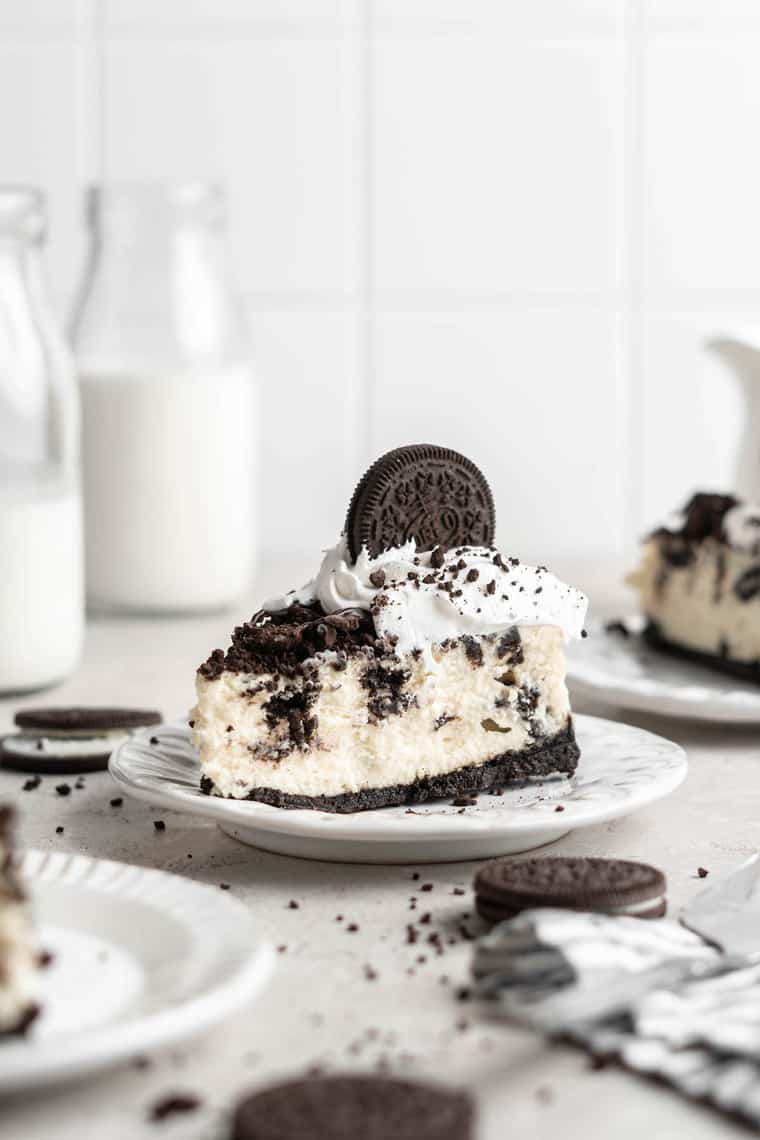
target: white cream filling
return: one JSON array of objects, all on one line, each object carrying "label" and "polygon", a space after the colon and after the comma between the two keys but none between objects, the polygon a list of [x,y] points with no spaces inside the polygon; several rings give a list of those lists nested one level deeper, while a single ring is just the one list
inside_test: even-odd
[{"label": "white cream filling", "polygon": [[[440,571],[431,567],[431,552],[417,552],[414,540],[370,558],[365,548],[353,563],[344,536],[337,545],[327,551],[316,577],[297,591],[268,600],[263,607],[273,613],[297,601],[307,605],[318,600],[328,614],[353,607],[372,611],[378,636],[395,636],[399,655],[418,648],[424,652],[428,668],[435,664],[431,646],[464,634],[478,636],[505,631],[512,627],[556,625],[567,639],[580,637],[588,604],[584,594],[559,580],[543,567],[533,567],[484,548],[466,547],[446,551]],[[457,597],[442,588],[441,578],[453,582]],[[459,563],[464,564],[455,576],[449,572]],[[378,609],[378,600],[382,594],[388,602]],[[433,572],[434,581],[423,581]]]},{"label": "white cream filling", "polygon": [[603,908],[605,914],[616,916],[620,915],[633,916],[649,911],[659,906],[666,901],[666,895],[659,895],[643,901],[635,903],[625,904],[615,907],[607,907]]},{"label": "white cream filling", "polygon": [[85,757],[110,753],[127,737],[128,733],[115,731],[98,737],[45,737],[28,734],[7,735],[3,740],[4,751],[28,758],[38,756]]},{"label": "white cream filling", "polygon": [[[538,690],[534,724],[540,735],[551,737],[566,728],[570,710],[565,678],[563,638],[556,625],[521,628],[523,663],[513,665],[498,656],[499,638],[481,642],[483,665],[473,666],[460,643],[446,652],[434,645],[435,668],[431,674],[422,659],[404,658],[412,674],[402,692],[413,695],[417,702],[400,714],[391,713],[374,723],[368,712],[368,692],[360,680],[373,659],[349,657],[345,670],[337,671],[328,664],[334,654],[319,655],[321,690],[309,713],[318,717],[318,732],[306,748],[291,748],[286,722],[268,727],[265,706],[273,693],[256,689],[271,676],[225,672],[213,681],[198,674],[193,740],[200,756],[202,772],[223,796],[244,797],[252,788],[265,787],[307,796],[334,795],[416,781],[482,763],[505,751],[518,751],[536,743],[518,703],[520,688]],[[268,753],[281,742],[287,754],[274,760]],[[276,688],[281,691],[288,682],[280,680]]]}]

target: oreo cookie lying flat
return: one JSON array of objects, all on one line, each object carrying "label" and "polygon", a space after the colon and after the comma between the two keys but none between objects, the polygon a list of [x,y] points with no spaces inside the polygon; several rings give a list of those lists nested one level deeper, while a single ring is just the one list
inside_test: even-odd
[{"label": "oreo cookie lying flat", "polygon": [[474,1107],[468,1095],[444,1088],[394,1078],[368,1075],[336,1075],[292,1081],[265,1089],[242,1101],[238,1106],[233,1119],[232,1140],[356,1140],[466,1140],[471,1140],[473,1133]]},{"label": "oreo cookie lying flat", "polygon": [[5,736],[0,742],[0,763],[3,767],[25,772],[48,774],[73,774],[106,768],[111,751],[135,729],[162,723],[161,714],[154,710],[119,708],[45,707],[25,709],[16,713],[14,721],[20,732]]},{"label": "oreo cookie lying flat", "polygon": [[495,860],[478,869],[474,882],[477,912],[488,922],[495,923],[511,917],[523,910],[538,907],[554,907],[644,918],[662,917],[666,910],[666,879],[661,871],[648,864],[618,859],[571,857],[547,857],[518,862]]},{"label": "oreo cookie lying flat", "polygon": [[364,546],[372,557],[415,538],[419,550],[429,550],[438,545],[444,550],[461,546],[492,546],[495,529],[495,513],[493,499],[488,482],[473,462],[454,450],[429,444],[420,444],[398,448],[383,455],[366,472],[355,489],[348,510],[345,527],[350,553],[355,560]]}]

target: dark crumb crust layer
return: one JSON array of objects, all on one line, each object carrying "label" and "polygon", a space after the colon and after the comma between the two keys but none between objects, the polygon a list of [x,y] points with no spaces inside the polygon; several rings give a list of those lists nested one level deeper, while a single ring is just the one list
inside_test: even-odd
[{"label": "dark crumb crust layer", "polygon": [[[556,774],[572,775],[576,769],[580,753],[570,721],[566,727],[562,732],[520,751],[504,752],[479,765],[458,769],[440,776],[419,778],[407,785],[400,784],[331,796],[308,796],[282,792],[274,788],[259,787],[251,790],[244,798],[284,809],[312,809],[338,813],[350,813],[387,807],[417,804],[431,800],[473,794]],[[207,777],[201,777],[201,792],[213,794],[213,784]]]},{"label": "dark crumb crust layer", "polygon": [[692,649],[673,642],[663,636],[657,623],[650,620],[640,636],[655,649],[673,656],[705,666],[744,680],[760,685],[760,659],[753,662],[744,662],[733,659],[727,655],[709,653]]}]

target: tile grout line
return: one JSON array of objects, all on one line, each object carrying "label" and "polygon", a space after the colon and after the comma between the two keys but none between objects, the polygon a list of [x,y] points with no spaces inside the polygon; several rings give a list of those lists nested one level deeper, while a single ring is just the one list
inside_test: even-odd
[{"label": "tile grout line", "polygon": [[623,547],[635,541],[644,523],[644,502],[642,488],[644,433],[644,277],[645,255],[644,247],[645,63],[646,28],[641,0],[628,0],[625,13],[626,65],[625,69],[623,267],[623,280],[625,300],[623,328],[623,390],[625,461],[623,519]]},{"label": "tile grout line", "polygon": [[104,163],[104,106],[103,13],[101,0],[77,0],[76,19],[77,51],[77,174],[81,190],[87,185],[102,178]]},{"label": "tile grout line", "polygon": [[374,85],[372,0],[362,0],[359,41],[359,152],[361,205],[358,224],[361,313],[359,334],[361,359],[361,396],[358,409],[359,423],[359,468],[364,468],[370,461],[374,444],[372,422],[375,401],[376,357],[374,280],[375,276],[374,218],[375,210],[374,183]]}]

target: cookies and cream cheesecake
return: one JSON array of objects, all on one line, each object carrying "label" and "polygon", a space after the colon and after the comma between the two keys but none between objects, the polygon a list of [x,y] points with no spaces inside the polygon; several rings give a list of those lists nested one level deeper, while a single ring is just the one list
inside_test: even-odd
[{"label": "cookies and cream cheesecake", "polygon": [[24,1032],[38,1014],[36,999],[39,957],[22,887],[13,863],[13,810],[7,806],[0,806],[0,1036]]},{"label": "cookies and cream cheesecake", "polygon": [[197,673],[197,703],[192,715],[193,741],[200,755],[203,790],[221,796],[259,800],[280,807],[315,807],[335,811],[352,811],[500,788],[511,782],[574,772],[578,758],[565,679],[564,644],[581,634],[587,606],[585,596],[541,567],[529,566],[493,548],[493,505],[487,483],[471,461],[447,449],[423,445],[391,451],[370,468],[354,494],[343,536],[326,554],[313,580],[300,589],[270,600],[251,620],[235,629],[228,651],[215,650]]},{"label": "cookies and cream cheesecake", "polygon": [[657,648],[710,665],[722,671],[760,683],[760,505],[743,502],[730,494],[696,493],[682,511],[653,532],[645,541],[640,566],[627,579],[638,593],[641,610],[647,621],[643,637]]}]

